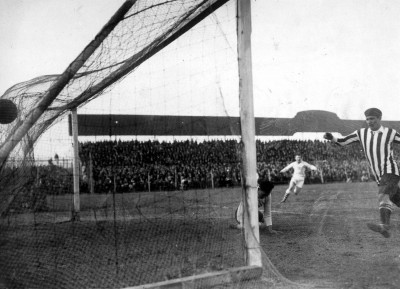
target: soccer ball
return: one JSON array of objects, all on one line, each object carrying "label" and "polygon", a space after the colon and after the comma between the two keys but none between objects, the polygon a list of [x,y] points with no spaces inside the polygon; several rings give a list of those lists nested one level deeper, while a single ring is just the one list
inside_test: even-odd
[{"label": "soccer ball", "polygon": [[17,106],[11,100],[5,99],[0,99],[0,124],[8,124],[12,122],[17,118],[18,112]]}]

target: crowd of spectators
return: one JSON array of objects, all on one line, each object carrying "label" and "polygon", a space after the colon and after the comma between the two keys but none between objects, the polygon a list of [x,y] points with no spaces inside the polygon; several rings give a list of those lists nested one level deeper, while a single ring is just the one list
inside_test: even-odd
[{"label": "crowd of spectators", "polygon": [[[82,191],[115,192],[167,190],[237,186],[241,184],[241,169],[240,144],[235,140],[213,140],[201,142],[188,140],[170,142],[148,141],[144,142],[136,141],[114,141],[88,142],[80,144],[80,157],[82,165]],[[258,173],[264,177],[268,177],[275,183],[287,183],[290,178],[290,173],[278,173],[281,169],[294,160],[295,154],[301,154],[304,160],[317,166],[320,170],[316,172],[307,172],[306,183],[336,182],[367,181],[371,179],[365,157],[359,146],[338,147],[333,144],[322,141],[302,141],[284,140],[263,142],[258,140],[256,144]]]}]

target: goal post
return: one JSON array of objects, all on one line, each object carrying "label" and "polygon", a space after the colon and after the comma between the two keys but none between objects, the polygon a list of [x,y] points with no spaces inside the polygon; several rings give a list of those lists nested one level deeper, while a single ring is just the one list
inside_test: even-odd
[{"label": "goal post", "polygon": [[75,108],[71,110],[72,127],[73,143],[73,208],[72,215],[71,219],[76,221],[80,220],[80,215],[79,217],[80,209],[80,171],[79,151],[78,132],[78,124],[77,109]]},{"label": "goal post", "polygon": [[[200,0],[152,2],[139,1],[126,1],[134,5],[123,15],[119,24],[101,44],[94,40],[100,47],[76,70],[67,84],[59,83],[66,73],[20,85],[31,96],[41,89],[43,97],[51,97],[55,88],[63,90],[28,129],[35,141],[60,115],[70,113],[73,142],[73,167],[55,166],[36,167],[35,163],[25,167],[35,174],[34,183],[18,181],[15,186],[21,188],[21,193],[8,190],[19,198],[7,216],[16,230],[27,221],[32,246],[25,250],[47,258],[48,271],[38,276],[24,276],[17,271],[22,285],[37,282],[43,285],[52,284],[65,276],[74,276],[59,288],[87,287],[84,285],[137,288],[205,288],[235,284],[236,288],[255,288],[259,284],[267,285],[289,283],[270,262],[261,245],[258,212],[258,182],[253,91],[251,37],[251,0]],[[167,116],[188,114],[190,122],[159,123],[168,137],[174,136],[174,127],[181,127],[183,132],[192,132],[196,126],[201,133],[193,136],[209,137],[204,143],[195,141],[167,143],[161,142],[163,133],[157,141],[142,142],[136,137],[125,142],[123,133],[118,134],[117,130],[132,125],[123,121],[117,122],[112,140],[110,135],[100,133],[85,143],[85,135],[80,127],[89,125],[79,118],[79,131],[77,111],[94,109],[87,104],[106,92],[136,68],[139,64],[143,64],[128,82],[134,84],[129,92],[133,107],[129,107],[126,94],[114,93],[115,102],[98,102],[102,115],[113,115],[116,110],[132,115],[157,115],[150,109],[158,105]],[[239,203],[243,204],[243,226],[237,226],[234,213]],[[56,246],[53,254],[42,254],[39,242]],[[34,267],[38,264],[21,255],[16,262]],[[214,122],[210,125],[191,116],[206,115]],[[22,88],[8,91],[7,97],[20,97]],[[190,179],[191,187],[176,189],[185,179]],[[14,274],[14,266],[7,268],[7,276]],[[210,136],[222,136],[224,140],[209,140]],[[144,99],[156,97],[156,102],[146,103]],[[5,151],[6,147],[0,147],[0,162]],[[50,147],[61,131],[47,143]],[[170,102],[177,102],[172,113],[170,107]],[[150,125],[146,132],[155,136]],[[10,139],[17,141],[17,137],[12,132]],[[81,53],[89,52],[92,43]],[[65,250],[60,258],[57,250]],[[229,121],[219,121],[222,115]],[[12,237],[14,227],[7,233]],[[105,128],[99,121],[96,126]],[[61,266],[68,269],[58,271]],[[23,111],[22,116],[31,113]],[[39,235],[37,224],[41,225]],[[221,11],[214,13],[222,5]],[[142,28],[138,23],[146,23]],[[156,57],[144,64],[152,56]],[[227,136],[235,137],[227,141]]]},{"label": "goal post", "polygon": [[251,45],[251,5],[250,0],[237,0],[237,24],[239,75],[240,120],[241,124],[242,146],[243,185],[244,221],[245,238],[247,246],[245,259],[248,265],[262,266],[259,238],[258,208],[257,191],[257,175],[256,158],[255,127],[253,97]]}]

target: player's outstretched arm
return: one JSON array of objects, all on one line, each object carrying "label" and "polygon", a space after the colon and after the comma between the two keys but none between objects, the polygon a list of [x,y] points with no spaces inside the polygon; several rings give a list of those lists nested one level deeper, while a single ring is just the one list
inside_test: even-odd
[{"label": "player's outstretched arm", "polygon": [[280,173],[284,173],[289,170],[292,166],[292,164],[290,164],[284,168],[280,171]]},{"label": "player's outstretched arm", "polygon": [[303,162],[307,168],[311,170],[316,171],[318,170],[316,166],[313,165],[308,163],[308,162],[303,161]]},{"label": "player's outstretched arm", "polygon": [[346,136],[340,138],[336,138],[332,133],[328,132],[327,132],[322,136],[326,139],[336,144],[341,146],[345,146],[352,143],[356,142],[360,142],[359,136],[357,131],[354,131],[354,132]]}]

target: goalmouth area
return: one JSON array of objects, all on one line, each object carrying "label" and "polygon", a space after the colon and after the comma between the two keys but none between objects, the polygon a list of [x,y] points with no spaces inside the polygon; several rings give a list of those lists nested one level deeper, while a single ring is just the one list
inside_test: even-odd
[{"label": "goalmouth area", "polygon": [[[1,220],[0,251],[0,265],[3,276],[8,276],[2,282],[13,288],[127,288],[144,284],[185,278],[194,274],[223,273],[230,268],[245,266],[242,256],[243,250],[241,243],[242,231],[229,227],[235,223],[234,212],[241,197],[241,188],[187,191],[182,195],[177,192],[165,192],[115,195],[115,207],[111,195],[82,196],[82,222],[64,222],[69,213],[67,201],[61,197],[47,200],[55,207],[56,213],[38,213],[25,219],[27,223],[36,220],[35,226],[21,225],[22,215]],[[261,278],[249,283],[249,288],[395,288],[399,282],[400,259],[397,241],[399,236],[400,218],[394,213],[392,238],[385,239],[369,230],[365,222],[377,219],[375,183],[343,183],[307,185],[300,195],[295,196],[283,204],[278,203],[284,193],[286,186],[278,186],[272,191],[274,228],[281,233],[270,236],[264,228],[260,228],[260,244],[263,251],[264,266]],[[243,283],[227,282],[223,288],[247,288]],[[183,203],[197,204],[187,211],[183,211]],[[271,270],[278,270],[284,277],[272,276]],[[113,220],[114,208],[123,213]],[[157,207],[145,207],[150,200],[155,203]],[[89,197],[93,206],[89,210]]]}]

